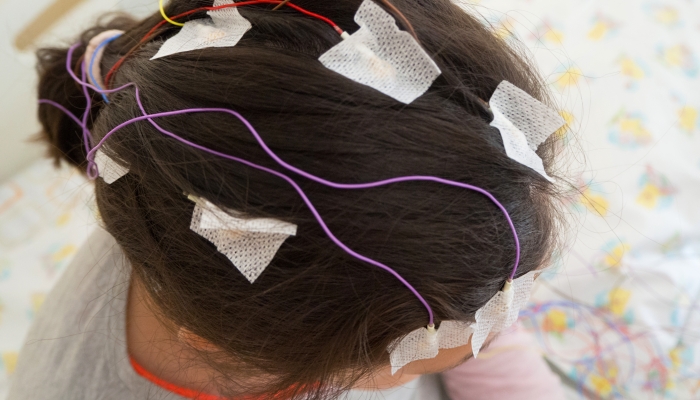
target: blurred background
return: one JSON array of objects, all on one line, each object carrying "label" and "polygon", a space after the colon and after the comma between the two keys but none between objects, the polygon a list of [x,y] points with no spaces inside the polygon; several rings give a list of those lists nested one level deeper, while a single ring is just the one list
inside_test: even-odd
[{"label": "blurred background", "polygon": [[0,27],[2,34],[0,41],[0,51],[3,58],[0,62],[0,86],[5,94],[0,102],[0,113],[2,141],[0,148],[0,181],[5,180],[37,159],[43,151],[41,147],[27,142],[32,133],[38,132],[39,126],[35,118],[36,102],[35,86],[36,82],[34,50],[41,45],[66,44],[85,29],[91,26],[102,13],[110,11],[126,11],[136,15],[145,15],[157,8],[157,1],[137,0],[34,0],[30,3],[18,0],[0,0]]},{"label": "blurred background", "polygon": [[[572,149],[576,192],[565,199],[571,239],[536,288],[531,304],[521,314],[521,321],[537,338],[541,351],[568,386],[570,399],[700,399],[700,154],[700,0],[477,0],[458,4],[476,14],[498,34],[528,55],[546,78],[558,107],[571,128],[562,137]],[[0,100],[0,291],[0,399],[4,398],[24,335],[45,296],[96,224],[90,184],[71,168],[54,169],[41,155],[44,149],[28,140],[37,132],[34,61],[33,51],[40,45],[67,44],[106,11],[125,11],[141,16],[157,11],[157,0],[32,0],[0,0],[1,29],[0,84],[5,94]]]}]

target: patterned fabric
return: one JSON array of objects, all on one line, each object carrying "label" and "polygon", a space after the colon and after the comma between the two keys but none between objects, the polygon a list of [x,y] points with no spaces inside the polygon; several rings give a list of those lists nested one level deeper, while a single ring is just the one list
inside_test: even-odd
[{"label": "patterned fabric", "polygon": [[592,393],[604,399],[700,399],[700,214],[697,200],[700,196],[700,63],[700,2],[696,0],[622,1],[586,0],[482,0],[471,7],[484,15],[500,36],[510,41],[518,37],[546,78],[554,95],[553,99],[574,134],[560,132],[573,154],[586,154],[570,160],[575,178],[576,194],[566,199],[572,237],[552,270],[539,278],[530,304],[519,317],[534,332],[544,353],[577,384],[579,393]]},{"label": "patterned fabric", "polygon": [[13,372],[20,347],[38,309],[49,291],[96,224],[92,199],[92,186],[73,169],[66,168],[56,171],[50,161],[41,161],[0,187],[0,399],[5,398],[8,387],[8,377]]}]

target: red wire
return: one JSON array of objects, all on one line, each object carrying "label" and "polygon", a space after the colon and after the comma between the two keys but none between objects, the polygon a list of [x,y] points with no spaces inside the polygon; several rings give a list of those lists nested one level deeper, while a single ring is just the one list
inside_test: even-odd
[{"label": "red wire", "polygon": [[328,18],[315,13],[311,12],[296,5],[290,2],[286,2],[286,6],[290,7],[305,15],[315,18],[327,23],[329,25],[341,36],[344,32],[338,25]]},{"label": "red wire", "polygon": [[[213,7],[214,6],[196,8],[169,18],[173,20],[176,20],[201,11],[214,11],[234,7],[259,4],[280,4],[283,0],[251,0],[242,2],[229,4]],[[336,24],[328,18],[307,10],[288,1],[285,5],[307,16],[321,20],[331,26],[337,33],[342,35],[344,31]],[[105,83],[108,88],[112,77],[126,59],[128,53],[119,59],[110,69],[105,77]],[[163,20],[154,26],[139,42],[139,45],[147,40],[160,28],[169,21]]]}]

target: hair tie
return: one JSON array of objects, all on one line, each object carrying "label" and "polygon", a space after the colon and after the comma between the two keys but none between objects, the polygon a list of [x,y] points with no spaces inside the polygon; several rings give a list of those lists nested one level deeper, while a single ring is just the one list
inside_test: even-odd
[{"label": "hair tie", "polygon": [[[121,30],[106,30],[95,36],[90,40],[87,46],[84,59],[86,64],[86,68],[88,72],[88,79],[91,84],[102,90],[105,87],[101,72],[101,60],[104,53],[104,49],[107,44],[125,33]],[[106,99],[104,93],[102,97]]]}]

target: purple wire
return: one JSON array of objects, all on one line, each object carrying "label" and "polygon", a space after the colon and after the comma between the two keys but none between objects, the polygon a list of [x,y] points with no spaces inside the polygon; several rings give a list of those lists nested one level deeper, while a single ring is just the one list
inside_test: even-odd
[{"label": "purple wire", "polygon": [[84,126],[83,125],[80,119],[70,112],[70,111],[60,104],[48,99],[39,99],[38,102],[40,104],[48,104],[53,106],[57,108],[65,114],[69,116],[74,122],[82,128]]},{"label": "purple wire", "polygon": [[[279,172],[256,164],[240,158],[216,151],[189,141],[173,133],[162,128],[150,118],[162,117],[183,114],[177,111],[152,114],[147,114],[141,102],[137,86],[135,94],[140,108],[144,114],[143,116],[134,118],[124,122],[119,125],[106,134],[104,137],[90,152],[94,158],[94,152],[102,146],[105,140],[114,133],[124,127],[139,121],[148,120],[157,129],[162,133],[184,144],[202,151],[243,164],[256,169],[272,174],[285,180],[297,191],[324,231],[335,244],[352,256],[360,260],[383,269],[393,275],[417,297],[428,311],[430,318],[430,325],[434,324],[434,317],[432,309],[427,302],[414,287],[399,274],[395,271],[386,265],[362,255],[352,250],[336,237],[330,230],[321,216],[303,190],[299,187],[297,183],[289,177]],[[55,106],[69,115],[77,122],[80,120],[59,104],[53,101],[42,99],[40,103],[50,104]],[[192,109],[190,110],[182,110],[190,113],[201,112],[208,112],[211,110],[205,109]]]},{"label": "purple wire", "polygon": [[[86,87],[83,85],[82,89],[86,99],[86,107],[82,117],[81,123],[83,138],[84,145],[87,151],[89,152],[91,145],[91,133],[87,127],[87,120],[89,116],[89,111],[92,106],[92,102],[91,97],[88,92]],[[86,79],[85,68],[81,64],[81,75],[84,81]]]},{"label": "purple wire", "polygon": [[71,67],[73,55],[75,50],[79,47],[81,43],[76,43],[69,48],[67,54],[66,67],[69,74],[77,83],[85,88],[91,89],[99,93],[104,93],[109,94],[113,93],[118,92],[128,87],[136,85],[133,83],[128,83],[122,86],[112,89],[102,89],[95,86],[89,83],[85,79],[81,79],[76,76]]},{"label": "purple wire", "polygon": [[[52,104],[68,115],[82,128],[87,153],[89,178],[95,179],[99,172],[94,162],[95,154],[111,135],[128,125],[147,119],[161,133],[189,146],[216,156],[234,161],[259,170],[269,173],[285,180],[297,191],[326,234],[336,245],[355,258],[380,268],[394,276],[417,297],[429,313],[430,325],[434,325],[434,315],[431,307],[414,287],[393,269],[379,262],[353,251],[334,235],[303,190],[293,179],[282,173],[236,157],[196,144],[160,127],[153,119],[163,117],[195,113],[217,112],[231,114],[243,123],[266,153],[282,167],[315,182],[337,189],[367,189],[406,181],[430,181],[475,191],[489,198],[504,214],[513,234],[516,247],[516,259],[509,280],[514,279],[520,260],[520,243],[514,224],[506,208],[489,192],[476,186],[432,176],[406,176],[359,184],[347,184],[332,182],[314,175],[288,164],[273,152],[248,120],[233,110],[222,108],[193,108],[152,114],[148,114],[142,103],[138,87],[132,82],[117,88],[108,90],[96,87],[86,82],[85,65],[81,65],[82,79],[78,78],[73,72],[71,67],[73,54],[79,43],[68,48],[66,67],[71,77],[82,86],[87,100],[87,107],[81,121],[64,107],[51,100],[41,99],[39,103]],[[90,150],[90,133],[86,126],[91,104],[88,88],[102,94],[120,91],[130,86],[134,86],[136,100],[143,115],[121,123],[108,132],[94,147]]]},{"label": "purple wire", "polygon": [[[120,91],[131,86],[135,86],[135,83],[129,83],[114,89],[103,89],[90,84],[87,81],[85,66],[85,62],[81,63],[81,75],[82,79],[78,78],[73,71],[72,66],[73,54],[77,48],[82,43],[77,43],[68,48],[66,62],[66,69],[73,80],[81,86],[86,99],[86,107],[82,117],[82,121],[77,124],[82,128],[83,138],[83,142],[86,150],[88,163],[87,170],[88,177],[95,180],[99,174],[96,164],[94,162],[94,153],[91,149],[91,133],[87,127],[87,123],[92,105],[92,99],[88,91],[88,88],[93,90],[103,95]],[[71,117],[75,117],[72,113],[68,112],[64,107],[60,108]],[[57,103],[53,102],[47,104],[57,105]]]},{"label": "purple wire", "polygon": [[[151,118],[170,116],[192,113],[213,112],[227,113],[234,116],[243,123],[267,154],[283,167],[308,179],[329,187],[340,189],[368,189],[408,181],[430,181],[475,191],[484,195],[492,201],[504,214],[513,234],[516,247],[516,259],[512,270],[509,279],[514,279],[520,259],[520,245],[515,226],[507,210],[490,192],[476,186],[432,176],[408,176],[392,178],[373,182],[354,184],[345,184],[329,181],[304,171],[287,163],[280,158],[270,149],[250,122],[237,112],[223,108],[192,108],[150,115],[149,121],[164,134],[166,132],[156,124]],[[105,135],[91,152],[95,152],[121,125]],[[221,153],[187,142],[190,146],[198,148],[203,151],[221,156]],[[141,104],[137,89],[137,101],[145,117],[149,116]],[[134,121],[136,118],[126,122]]]}]

